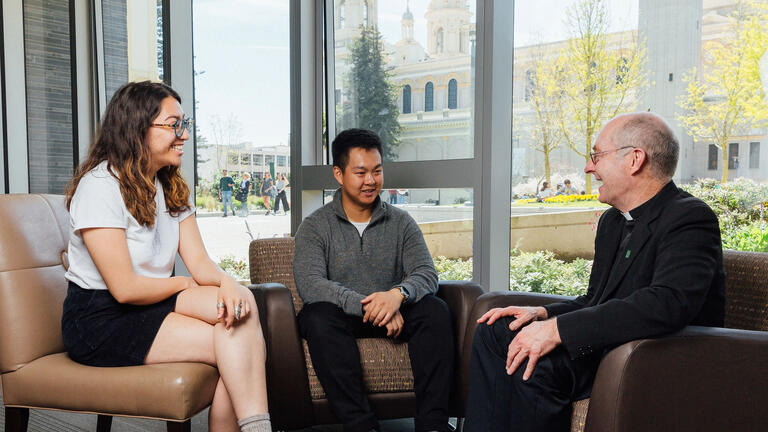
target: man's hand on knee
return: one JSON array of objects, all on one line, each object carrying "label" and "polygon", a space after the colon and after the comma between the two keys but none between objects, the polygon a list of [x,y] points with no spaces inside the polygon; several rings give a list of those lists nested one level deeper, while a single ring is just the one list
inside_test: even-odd
[{"label": "man's hand on knee", "polygon": [[491,325],[497,320],[503,317],[511,316],[516,318],[509,324],[509,329],[513,332],[534,321],[546,319],[548,314],[545,308],[541,307],[526,307],[510,306],[505,308],[493,308],[480,317],[476,323],[482,323],[487,321],[487,325]]},{"label": "man's hand on knee", "polygon": [[550,319],[550,320],[534,322],[522,329],[515,337],[509,345],[506,364],[506,368],[508,375],[512,375],[523,362],[528,358],[528,363],[523,375],[523,380],[528,380],[532,374],[536,364],[539,358],[549,353],[561,343],[561,341],[558,329],[556,319]]},{"label": "man's hand on knee", "polygon": [[387,324],[398,311],[404,299],[402,295],[398,289],[392,289],[392,290],[373,293],[361,300],[363,307],[364,314],[363,318],[363,322],[370,322],[375,326],[383,326]]}]

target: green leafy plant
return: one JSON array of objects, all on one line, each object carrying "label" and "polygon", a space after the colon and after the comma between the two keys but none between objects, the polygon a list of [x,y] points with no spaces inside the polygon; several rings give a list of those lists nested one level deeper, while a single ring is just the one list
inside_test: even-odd
[{"label": "green leafy plant", "polygon": [[[563,295],[580,295],[586,293],[592,262],[588,260],[578,259],[568,262],[557,259],[551,251],[525,252],[513,250],[510,259],[510,290]],[[451,259],[440,256],[434,259],[436,269],[440,280],[468,280],[472,278],[472,260]]]},{"label": "green leafy plant", "polygon": [[249,268],[248,264],[245,260],[238,258],[233,255],[224,255],[220,260],[218,264],[220,268],[237,280],[246,280],[250,279]]}]

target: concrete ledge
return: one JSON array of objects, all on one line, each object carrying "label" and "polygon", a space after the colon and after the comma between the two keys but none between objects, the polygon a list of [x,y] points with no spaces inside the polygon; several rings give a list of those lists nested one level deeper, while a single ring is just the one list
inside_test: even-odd
[{"label": "concrete ledge", "polygon": [[[580,210],[512,216],[510,220],[510,238],[512,247],[522,251],[531,252],[542,250],[553,251],[559,259],[570,260],[578,257],[592,259],[594,255],[594,241],[598,220],[606,208],[593,208]],[[471,219],[434,222],[425,222],[419,224],[432,257],[440,256],[465,259],[472,257],[472,246],[473,236]]]}]

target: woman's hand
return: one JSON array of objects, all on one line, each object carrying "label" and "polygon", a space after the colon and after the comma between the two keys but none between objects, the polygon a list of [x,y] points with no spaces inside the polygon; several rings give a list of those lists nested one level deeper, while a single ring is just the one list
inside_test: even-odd
[{"label": "woman's hand", "polygon": [[222,279],[217,295],[217,320],[225,325],[226,330],[231,328],[234,323],[247,317],[250,312],[250,306],[248,299],[250,293],[247,288],[239,284],[230,277],[226,277]]}]

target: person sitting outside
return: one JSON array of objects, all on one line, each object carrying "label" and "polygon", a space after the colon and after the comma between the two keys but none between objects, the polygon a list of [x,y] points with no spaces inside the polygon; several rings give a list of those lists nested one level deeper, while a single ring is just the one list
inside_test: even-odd
[{"label": "person sitting outside", "polygon": [[565,178],[564,182],[564,186],[562,190],[562,194],[565,195],[576,195],[578,194],[578,190],[574,187],[572,185],[570,180]]}]

